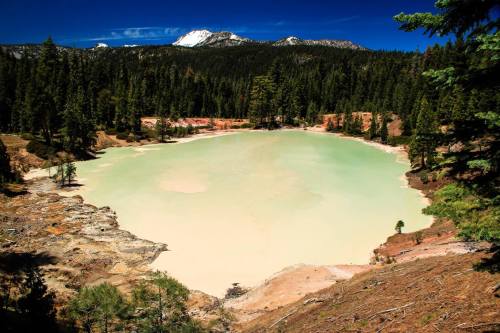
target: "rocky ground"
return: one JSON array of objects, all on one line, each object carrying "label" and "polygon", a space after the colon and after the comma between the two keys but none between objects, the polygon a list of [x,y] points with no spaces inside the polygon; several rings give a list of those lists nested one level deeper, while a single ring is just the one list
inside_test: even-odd
[{"label": "rocky ground", "polygon": [[119,229],[116,214],[108,207],[99,208],[85,203],[80,196],[66,197],[45,191],[52,181],[45,179],[28,182],[28,193],[11,197],[0,194],[0,256],[25,253],[45,259],[39,264],[49,288],[55,290],[59,300],[63,301],[77,290],[80,286],[108,281],[127,291],[135,282],[143,277],[149,270],[148,264],[155,260],[160,253],[167,250],[167,245],[140,239],[126,231]]}]

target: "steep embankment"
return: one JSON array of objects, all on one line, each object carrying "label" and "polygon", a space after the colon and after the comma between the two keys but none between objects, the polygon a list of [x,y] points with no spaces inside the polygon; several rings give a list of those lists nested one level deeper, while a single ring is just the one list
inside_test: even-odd
[{"label": "steep embankment", "polygon": [[472,265],[490,256],[484,253],[440,256],[401,264],[391,265],[354,276],[351,280],[340,282],[331,287],[309,295],[292,304],[275,310],[239,327],[242,332],[422,332],[492,332],[500,329],[498,317],[500,306],[498,275],[474,270]]}]

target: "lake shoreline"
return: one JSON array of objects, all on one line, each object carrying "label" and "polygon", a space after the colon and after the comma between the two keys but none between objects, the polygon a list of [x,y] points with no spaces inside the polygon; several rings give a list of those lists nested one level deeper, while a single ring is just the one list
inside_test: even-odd
[{"label": "lake shoreline", "polygon": [[[268,311],[272,308],[290,303],[304,296],[305,294],[313,292],[344,279],[352,277],[356,273],[362,271],[380,267],[379,265],[365,265],[359,269],[355,268],[351,265],[322,265],[316,266],[306,265],[308,268],[308,281],[301,281],[297,282],[297,277],[304,273],[303,267],[292,268],[288,267],[277,273],[256,286],[252,290],[245,298],[245,300],[240,299],[238,302],[228,302],[226,307],[237,314],[241,320],[250,320],[262,313]],[[378,143],[365,140],[361,138],[351,137],[335,133],[336,136],[350,140],[361,142],[382,150],[388,153],[394,153],[407,158],[407,152],[402,146],[392,147]],[[180,144],[206,138],[210,138],[234,134],[240,132],[248,132],[249,130],[218,130],[194,135],[190,137],[182,138],[173,143],[167,144]],[[282,295],[277,295],[269,292],[270,288],[275,291],[283,288],[283,285],[287,285],[291,288],[301,289],[299,293],[287,298]],[[421,187],[416,187],[409,172],[405,175],[408,186],[417,190],[430,201],[429,192],[427,192]],[[309,128],[308,131],[314,132],[325,135],[333,135],[317,128]],[[28,173],[27,179],[33,179],[39,176],[35,173]],[[148,145],[154,145],[157,143],[149,143],[134,146],[139,149]],[[283,129],[286,130],[299,131],[303,131],[303,129]],[[72,193],[63,189],[63,195]],[[426,230],[432,228],[433,223],[428,227],[421,230]],[[261,291],[264,285],[265,292]],[[398,255],[393,258],[397,260]],[[424,254],[428,256],[429,252]],[[413,260],[418,258],[417,255]],[[390,242],[391,235],[388,240]],[[373,250],[375,251],[381,247]]]}]

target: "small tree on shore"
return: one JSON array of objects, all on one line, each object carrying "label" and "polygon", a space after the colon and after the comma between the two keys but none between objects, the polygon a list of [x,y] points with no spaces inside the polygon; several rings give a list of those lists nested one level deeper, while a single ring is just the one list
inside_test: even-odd
[{"label": "small tree on shore", "polygon": [[75,162],[68,161],[65,163],[64,172],[64,176],[67,180],[68,181],[68,185],[71,185],[71,183],[76,175],[76,167],[74,163]]},{"label": "small tree on shore", "polygon": [[330,117],[327,123],[326,130],[328,132],[333,132],[334,130],[334,126],[333,122],[331,118]]},{"label": "small tree on shore", "polygon": [[58,160],[57,162],[57,166],[56,173],[52,176],[55,183],[56,182],[57,184],[58,180],[60,182],[60,186],[64,186],[66,178],[65,175],[64,165],[62,161]]},{"label": "small tree on shore", "polygon": [[158,108],[158,116],[157,121],[155,127],[157,135],[159,136],[160,142],[165,142],[165,137],[166,135],[168,140],[168,132],[170,125],[166,116],[166,106],[161,102]]},{"label": "small tree on shore", "polygon": [[370,140],[374,139],[377,135],[377,131],[378,127],[376,119],[376,115],[373,111],[372,113],[371,120],[368,135]]},{"label": "small tree on shore", "polygon": [[404,221],[400,220],[396,223],[395,229],[399,235],[400,234],[402,233],[402,228],[405,226]]}]

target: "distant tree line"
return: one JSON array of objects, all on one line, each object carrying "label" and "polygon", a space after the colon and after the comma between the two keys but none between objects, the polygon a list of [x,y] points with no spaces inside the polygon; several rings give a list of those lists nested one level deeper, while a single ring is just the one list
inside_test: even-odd
[{"label": "distant tree line", "polygon": [[[347,113],[344,129],[354,132],[357,126],[349,115],[357,110],[378,114],[397,113],[404,121],[407,135],[415,127],[420,99],[425,92],[426,86],[421,74],[430,64],[430,53],[446,60],[454,52],[451,45],[441,48],[437,46],[424,54],[399,52],[361,51],[323,47],[300,46],[279,48],[264,45],[214,49],[180,49],[171,46],[88,50],[58,48],[50,38],[41,46],[28,46],[17,58],[6,48],[0,52],[0,130],[4,132],[29,133],[39,135],[47,145],[58,145],[73,153],[83,152],[93,144],[97,128],[141,134],[141,116],[156,116],[173,119],[184,117],[249,118],[258,126],[274,126],[276,122],[293,125],[302,120],[315,125],[325,113]],[[434,96],[433,103],[444,97]]]}]

